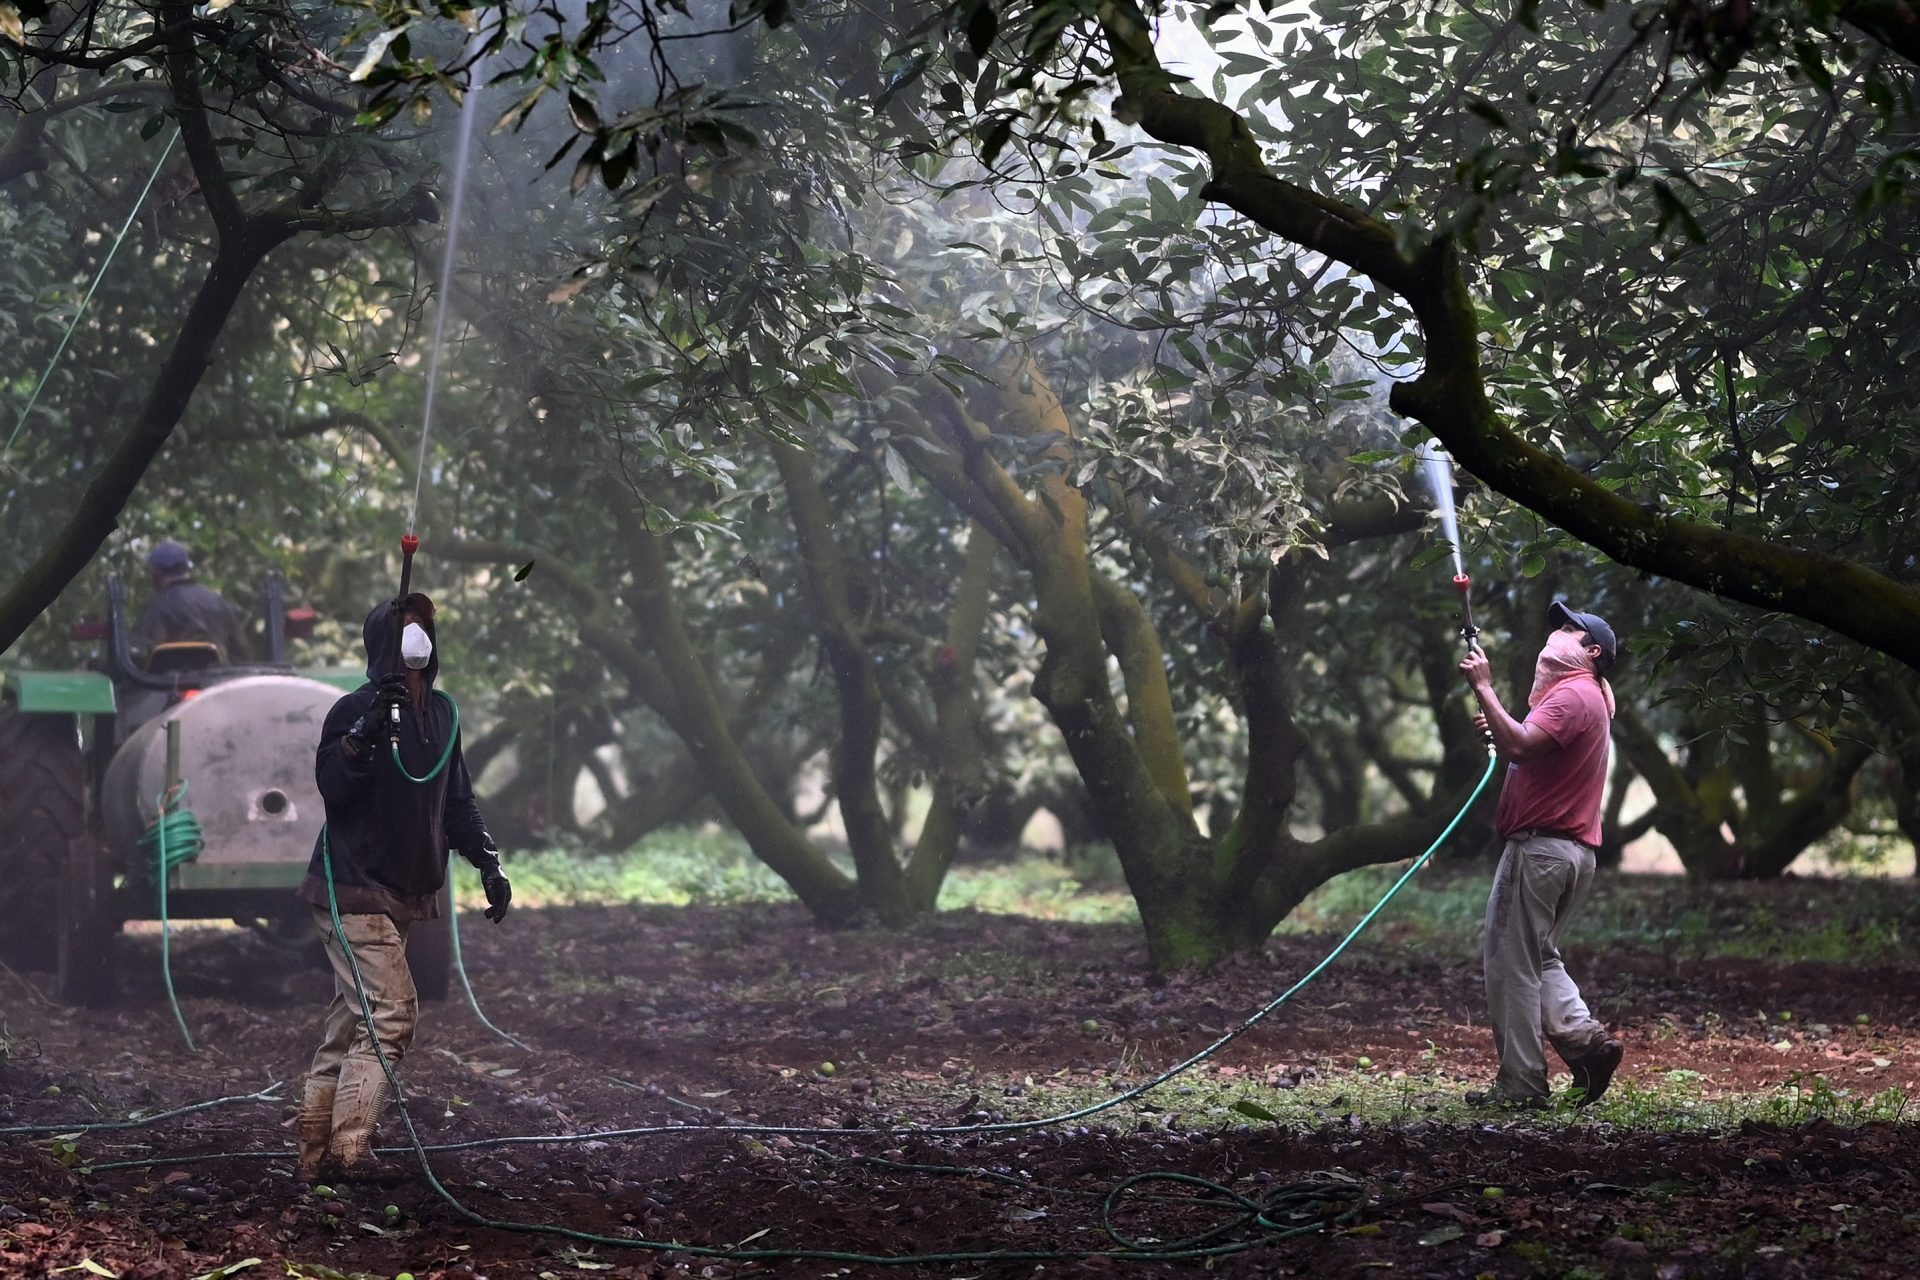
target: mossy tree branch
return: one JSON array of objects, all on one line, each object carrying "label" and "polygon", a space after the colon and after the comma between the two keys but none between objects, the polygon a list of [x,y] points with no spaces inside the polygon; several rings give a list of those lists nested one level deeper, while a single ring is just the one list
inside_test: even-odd
[{"label": "mossy tree branch", "polygon": [[1281,179],[1269,170],[1246,120],[1222,103],[1180,89],[1159,62],[1148,20],[1133,0],[1107,0],[1097,10],[1122,93],[1114,108],[1160,141],[1202,152],[1212,171],[1203,193],[1296,245],[1326,256],[1404,297],[1421,331],[1426,363],[1418,378],[1394,385],[1389,402],[1395,411],[1420,422],[1445,444],[1456,462],[1491,486],[1617,561],[1757,607],[1788,612],[1832,629],[1920,670],[1920,591],[1843,557],[1797,548],[1667,514],[1600,486],[1583,473],[1527,441],[1503,423],[1487,397],[1481,363],[1478,319],[1454,243],[1437,237],[1411,253],[1402,253],[1391,228],[1354,207]]}]

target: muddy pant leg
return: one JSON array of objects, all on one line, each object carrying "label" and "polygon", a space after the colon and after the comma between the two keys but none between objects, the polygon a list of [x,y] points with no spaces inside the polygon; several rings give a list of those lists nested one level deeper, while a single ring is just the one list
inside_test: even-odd
[{"label": "muddy pant leg", "polygon": [[390,1095],[388,1070],[397,1068],[410,1046],[417,1018],[417,997],[405,957],[406,929],[384,915],[342,914],[337,935],[328,919],[327,950],[335,972],[337,998],[344,999],[352,1015],[352,1028],[341,1063],[338,1086],[332,1107],[330,1153],[347,1176],[374,1175],[379,1163],[373,1152],[375,1125]]},{"label": "muddy pant leg", "polygon": [[1541,1002],[1543,1029],[1547,1040],[1570,1066],[1599,1046],[1606,1038],[1604,1026],[1592,1016],[1576,984],[1567,973],[1560,952],[1560,942],[1568,926],[1578,914],[1592,886],[1595,863],[1592,849],[1570,841],[1552,842],[1561,846],[1572,868],[1570,887],[1549,933],[1543,955]]},{"label": "muddy pant leg", "polygon": [[[303,1085],[298,1124],[299,1156],[297,1176],[310,1182],[319,1180],[333,1130],[333,1117],[341,1071],[357,1022],[357,1003],[350,1003],[340,986],[336,972],[336,989],[326,1011],[324,1037],[315,1053]],[[331,918],[328,910],[315,908],[315,924],[324,945],[332,954]]]},{"label": "muddy pant leg", "polygon": [[335,980],[335,996],[328,1013],[328,1040],[316,1056],[315,1071],[320,1069],[323,1055],[336,1073],[346,1057],[374,1057],[373,1041],[369,1038],[361,998],[362,984],[382,1052],[390,1064],[397,1067],[411,1045],[417,1020],[417,997],[405,956],[406,929],[385,915],[343,914],[340,918],[346,941],[352,948],[352,963],[334,930],[330,914],[325,908],[314,908]]},{"label": "muddy pant leg", "polygon": [[1542,970],[1559,905],[1572,886],[1572,865],[1550,846],[1562,841],[1508,840],[1499,865],[1488,905],[1483,951],[1489,1014],[1501,1066],[1493,1090],[1505,1097],[1546,1099],[1549,1092],[1542,1036]]},{"label": "muddy pant leg", "polygon": [[[330,1081],[337,1080],[342,1062],[353,1039],[359,1019],[357,998],[349,973],[343,991],[339,966],[334,964],[335,991],[326,1011],[323,1040],[313,1057],[308,1079]],[[331,964],[337,947],[332,934],[331,916],[326,908],[314,907],[310,910]]]}]

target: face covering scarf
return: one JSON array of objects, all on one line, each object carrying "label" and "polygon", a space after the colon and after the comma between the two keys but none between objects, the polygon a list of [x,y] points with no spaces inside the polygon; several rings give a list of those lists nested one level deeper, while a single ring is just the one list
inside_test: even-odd
[{"label": "face covering scarf", "polygon": [[1567,679],[1584,674],[1593,676],[1599,683],[1610,720],[1614,716],[1616,704],[1609,682],[1596,674],[1594,657],[1586,651],[1583,633],[1556,630],[1548,638],[1536,662],[1534,683],[1528,697],[1529,706],[1537,706],[1554,686]]},{"label": "face covering scarf", "polygon": [[401,644],[401,655],[404,663],[408,668],[416,670],[424,669],[430,661],[433,650],[432,642],[422,627],[415,623],[410,623],[403,629]]}]

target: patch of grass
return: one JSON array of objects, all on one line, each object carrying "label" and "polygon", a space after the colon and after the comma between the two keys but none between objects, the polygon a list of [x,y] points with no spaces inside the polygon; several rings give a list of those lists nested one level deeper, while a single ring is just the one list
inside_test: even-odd
[{"label": "patch of grass", "polygon": [[981,911],[1079,923],[1138,923],[1137,907],[1123,885],[1094,871],[1094,884],[1059,862],[1037,857],[1025,857],[1010,862],[985,866],[956,868],[949,876],[938,898],[938,908],[943,911],[970,907]]},{"label": "patch of grass", "polygon": [[[1227,1076],[1203,1066],[1138,1098],[1094,1115],[1086,1123],[1125,1132],[1142,1127],[1208,1130],[1272,1123],[1298,1132],[1323,1128],[1334,1121],[1380,1128],[1423,1122],[1457,1126],[1497,1120],[1546,1129],[1593,1123],[1667,1132],[1725,1131],[1753,1119],[1792,1127],[1819,1117],[1843,1126],[1902,1120],[1912,1101],[1900,1088],[1865,1095],[1831,1087],[1822,1077],[1808,1076],[1771,1090],[1708,1096],[1698,1072],[1674,1071],[1646,1082],[1619,1081],[1599,1104],[1579,1110],[1562,1101],[1543,1113],[1492,1112],[1468,1106],[1463,1097],[1469,1085],[1449,1073],[1357,1070],[1329,1061],[1286,1074],[1287,1086],[1237,1073]],[[1059,1115],[1103,1102],[1151,1077],[1126,1043],[1090,1038],[1088,1057],[1108,1062],[1096,1071],[1062,1071],[1042,1077],[979,1073],[968,1078],[984,1110],[1000,1111],[1008,1118]],[[922,1115],[951,1097],[953,1082],[918,1085],[891,1078],[880,1082],[881,1092],[906,1111]],[[1562,1078],[1556,1096],[1564,1099],[1566,1080]]]},{"label": "patch of grass", "polygon": [[[652,833],[629,851],[609,855],[562,848],[511,854],[507,863],[516,903],[527,906],[648,904],[674,906],[790,902],[793,894],[777,875],[752,856],[745,842],[730,831],[715,833],[677,827]],[[1079,923],[1138,923],[1138,912],[1124,885],[1113,881],[1095,889],[1058,861],[1036,856],[998,864],[955,868],[943,886],[938,905],[941,910],[970,909]],[[456,861],[456,888],[462,908],[477,909],[486,905],[477,878]],[[1082,870],[1097,880],[1103,878],[1096,861]]]},{"label": "patch of grass", "polygon": [[[515,903],[531,906],[639,904],[684,905],[724,905],[791,900],[791,892],[773,872],[752,856],[744,841],[731,833],[711,834],[691,829],[673,829],[653,833],[628,851],[609,855],[591,854],[575,849],[559,848],[511,855],[506,868],[513,882]],[[485,906],[477,877],[456,867],[456,883],[461,907]]]},{"label": "patch of grass", "polygon": [[[1824,880],[1811,890],[1796,880],[1700,885],[1665,876],[1601,874],[1574,928],[1580,947],[1657,948],[1667,960],[1719,957],[1851,964],[1905,961],[1911,949],[1920,891],[1881,879]],[[602,904],[715,905],[792,901],[790,890],[732,833],[679,828],[653,833],[629,851],[610,856],[560,849],[514,854],[509,865],[517,901],[533,906]],[[937,903],[942,911],[965,908],[1075,923],[1137,924],[1139,917],[1108,845],[1073,850],[1063,860],[1035,855],[1001,863],[957,867],[946,880]],[[1491,875],[1490,868],[1429,868],[1405,888],[1375,923],[1372,939],[1387,934],[1410,946],[1470,952],[1477,949]],[[1319,887],[1278,927],[1281,932],[1343,932],[1376,903],[1402,871],[1395,865],[1348,872]],[[456,881],[462,907],[484,906],[476,876],[462,872]],[[843,849],[829,852],[842,867],[851,867]]]},{"label": "patch of grass", "polygon": [[[1573,929],[1581,947],[1656,947],[1668,960],[1715,956],[1785,963],[1810,961],[1849,964],[1904,961],[1909,956],[1920,897],[1912,887],[1869,878],[1822,881],[1810,890],[1795,880],[1694,885],[1675,877],[1600,873]],[[1402,890],[1378,921],[1413,946],[1478,947],[1492,869],[1429,868]],[[1342,931],[1372,906],[1401,873],[1400,867],[1382,866],[1348,872],[1313,891],[1280,927],[1284,931]]]}]

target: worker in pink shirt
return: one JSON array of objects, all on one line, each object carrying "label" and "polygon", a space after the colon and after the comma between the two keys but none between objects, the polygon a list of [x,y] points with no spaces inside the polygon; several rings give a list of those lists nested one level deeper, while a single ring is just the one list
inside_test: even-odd
[{"label": "worker in pink shirt", "polygon": [[1496,831],[1505,844],[1488,902],[1483,945],[1486,994],[1501,1069],[1489,1089],[1467,1094],[1470,1105],[1543,1108],[1550,1099],[1543,1035],[1573,1072],[1572,1102],[1584,1106],[1603,1095],[1622,1059],[1623,1048],[1592,1015],[1560,957],[1561,938],[1592,887],[1607,772],[1614,697],[1606,678],[1617,657],[1617,637],[1603,618],[1555,603],[1549,609],[1552,630],[1539,654],[1525,718],[1516,721],[1493,691],[1488,660],[1476,644],[1459,667],[1482,708],[1475,720],[1509,764],[1496,816]]}]

